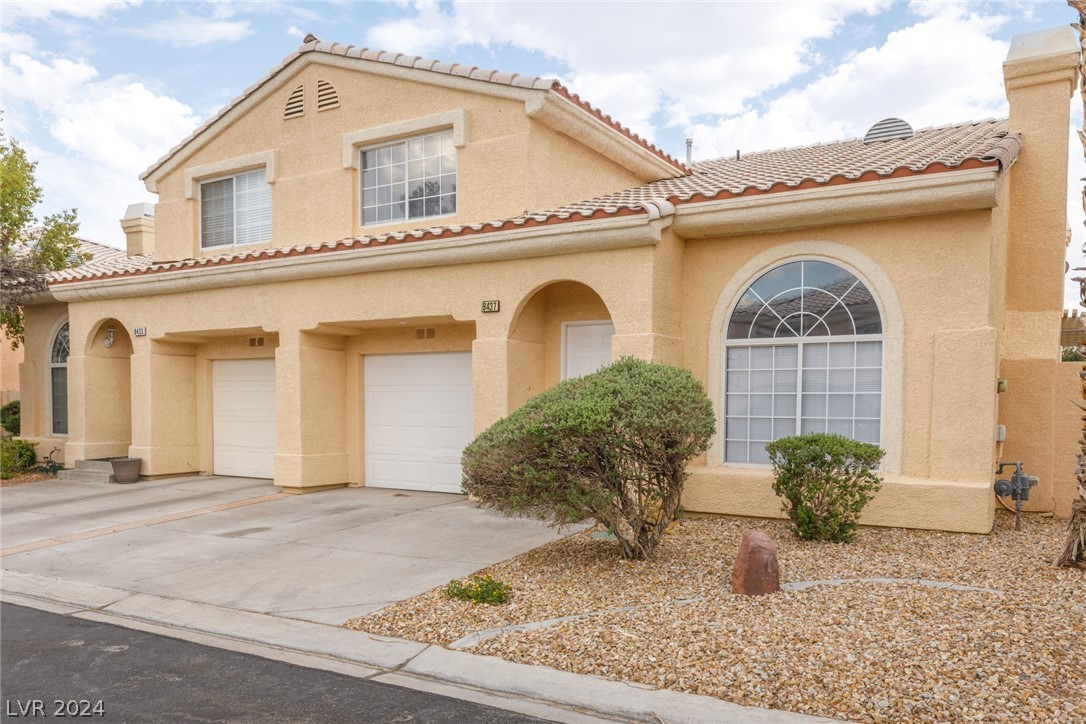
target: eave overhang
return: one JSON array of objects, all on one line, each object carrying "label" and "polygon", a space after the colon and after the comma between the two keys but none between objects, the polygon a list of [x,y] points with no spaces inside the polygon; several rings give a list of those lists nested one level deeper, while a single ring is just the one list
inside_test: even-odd
[{"label": "eave overhang", "polygon": [[143,296],[339,276],[399,269],[439,267],[611,250],[659,244],[664,228],[671,224],[671,217],[650,211],[633,215],[479,234],[465,237],[397,244],[381,248],[368,247],[331,252],[239,262],[216,266],[166,270],[160,272],[54,284],[49,288],[57,300],[66,302]]},{"label": "eave overhang", "polygon": [[999,203],[1001,176],[998,165],[987,165],[977,168],[883,178],[865,182],[853,182],[780,192],[767,192],[709,200],[693,200],[677,203],[673,231],[680,237],[690,239],[792,230],[841,224],[994,208]]}]

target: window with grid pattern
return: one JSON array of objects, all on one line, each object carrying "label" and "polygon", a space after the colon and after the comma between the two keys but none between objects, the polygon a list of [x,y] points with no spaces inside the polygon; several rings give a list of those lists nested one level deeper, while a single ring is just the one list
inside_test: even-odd
[{"label": "window with grid pattern", "polygon": [[68,431],[68,416],[67,365],[70,349],[69,324],[65,323],[58,331],[54,339],[50,357],[50,381],[52,430],[53,434],[66,435]]},{"label": "window with grid pattern", "polygon": [[725,460],[729,462],[769,464],[765,443],[798,433],[829,432],[876,444],[880,442],[882,388],[882,324],[877,304],[865,285],[850,272],[827,262],[801,261],[784,264],[760,276],[742,295],[729,321],[725,355]]},{"label": "window with grid pattern", "polygon": [[200,187],[201,207],[201,247],[206,248],[264,242],[271,240],[271,196],[264,169],[259,169],[226,178],[202,183]]},{"label": "window with grid pattern", "polygon": [[457,178],[457,158],[451,130],[362,151],[362,225],[370,225],[453,214],[456,210]]}]

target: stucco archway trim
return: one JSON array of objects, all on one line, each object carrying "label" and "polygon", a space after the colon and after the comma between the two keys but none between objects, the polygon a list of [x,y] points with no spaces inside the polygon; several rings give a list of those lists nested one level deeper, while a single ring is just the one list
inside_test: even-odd
[{"label": "stucco archway trim", "polygon": [[708,464],[724,465],[723,422],[723,355],[726,326],[731,313],[744,290],[762,274],[784,263],[803,260],[824,261],[838,265],[856,275],[870,290],[882,315],[883,331],[883,402],[881,432],[882,447],[887,451],[881,467],[883,473],[899,474],[902,460],[904,399],[904,318],[896,291],[887,274],[868,256],[849,246],[829,241],[801,241],[776,246],[753,257],[726,284],[717,300],[708,331],[708,347],[707,388],[718,422],[708,453]]}]

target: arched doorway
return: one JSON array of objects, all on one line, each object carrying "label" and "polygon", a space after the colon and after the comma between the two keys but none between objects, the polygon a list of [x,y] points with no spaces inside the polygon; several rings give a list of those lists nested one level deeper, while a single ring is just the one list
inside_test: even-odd
[{"label": "arched doorway", "polygon": [[592,372],[611,362],[611,338],[615,331],[610,312],[602,298],[591,287],[579,282],[565,280],[550,282],[534,289],[520,304],[509,332],[509,410],[515,409],[530,397],[562,380]]},{"label": "arched doorway", "polygon": [[132,342],[122,323],[110,317],[93,326],[84,350],[83,401],[85,455],[94,458],[128,456],[131,440],[131,368]]}]

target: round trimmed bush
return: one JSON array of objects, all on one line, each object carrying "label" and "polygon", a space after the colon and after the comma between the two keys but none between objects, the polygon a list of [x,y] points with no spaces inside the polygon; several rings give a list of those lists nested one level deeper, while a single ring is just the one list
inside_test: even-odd
[{"label": "round trimmed bush", "polygon": [[536,517],[559,525],[594,519],[614,532],[625,559],[649,559],[679,508],[687,461],[705,451],[716,426],[712,406],[702,387],[688,370],[626,358],[595,373],[563,382],[527,401],[521,408],[484,431],[463,451],[464,490],[486,505],[506,514]]}]

